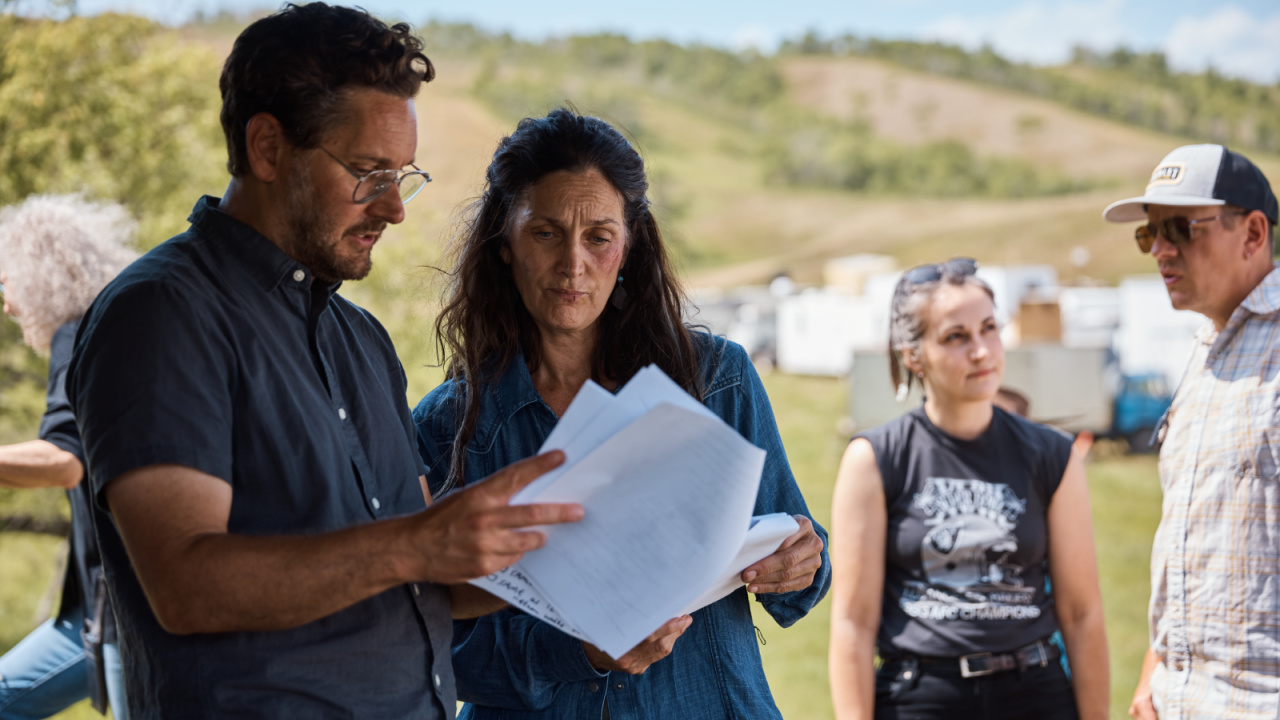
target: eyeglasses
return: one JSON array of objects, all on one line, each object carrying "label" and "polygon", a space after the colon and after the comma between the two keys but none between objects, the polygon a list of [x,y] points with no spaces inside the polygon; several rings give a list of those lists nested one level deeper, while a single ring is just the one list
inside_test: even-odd
[{"label": "eyeglasses", "polygon": [[1237,212],[1229,212],[1209,217],[1191,220],[1183,216],[1176,216],[1167,218],[1157,223],[1148,223],[1135,228],[1135,239],[1141,252],[1145,254],[1151,251],[1158,233],[1162,235],[1173,244],[1180,247],[1190,242],[1192,228],[1198,224],[1218,220],[1227,215],[1237,215],[1242,214]]},{"label": "eyeglasses", "polygon": [[321,147],[324,152],[352,176],[357,179],[357,185],[353,191],[352,200],[354,204],[366,204],[378,198],[393,186],[397,186],[402,204],[407,203],[420,192],[431,179],[428,173],[411,164],[413,170],[403,171],[392,169],[377,170],[361,175],[326,149]]},{"label": "eyeglasses", "polygon": [[953,258],[943,263],[922,265],[911,269],[904,273],[903,280],[903,286],[924,284],[941,280],[944,276],[963,277],[974,275],[979,265],[976,260],[969,258]]}]

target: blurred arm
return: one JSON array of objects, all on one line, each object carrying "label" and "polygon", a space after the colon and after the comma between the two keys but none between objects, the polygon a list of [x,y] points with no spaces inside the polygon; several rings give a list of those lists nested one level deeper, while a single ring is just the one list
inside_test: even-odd
[{"label": "blurred arm", "polygon": [[1087,482],[1083,467],[1083,457],[1073,453],[1060,484],[1049,505],[1048,514],[1049,568],[1057,615],[1066,646],[1078,708],[1082,720],[1106,720],[1109,712],[1109,666],[1101,595],[1099,585]]},{"label": "blurred arm", "polygon": [[833,577],[829,654],[829,672],[836,717],[840,720],[871,720],[874,708],[874,664],[875,640],[880,620],[885,571],[884,564],[887,527],[887,514],[880,472],[870,442],[857,438],[845,451],[838,473],[832,512],[831,552]]},{"label": "blurred arm", "polygon": [[0,487],[23,489],[48,487],[74,488],[84,477],[83,465],[75,455],[45,440],[34,440],[0,447]]}]

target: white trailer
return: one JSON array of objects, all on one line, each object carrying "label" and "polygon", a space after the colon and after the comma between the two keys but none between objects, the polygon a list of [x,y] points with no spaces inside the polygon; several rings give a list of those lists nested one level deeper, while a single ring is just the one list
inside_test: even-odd
[{"label": "white trailer", "polygon": [[1162,279],[1159,275],[1126,277],[1119,286],[1120,300],[1120,316],[1114,346],[1123,374],[1136,375],[1153,372],[1164,376],[1170,388],[1176,388],[1184,373],[1192,351],[1197,330],[1208,322],[1202,315],[1189,311],[1180,311],[1173,309]]},{"label": "white trailer", "polygon": [[782,372],[802,375],[843,376],[849,373],[855,347],[865,347],[877,338],[877,318],[868,299],[825,290],[808,290],[780,300],[777,309],[777,366]]},{"label": "white trailer", "polygon": [[[1099,348],[1069,348],[1056,344],[1035,344],[1006,350],[1005,371],[1002,386],[1019,391],[1030,400],[1030,417],[1072,432],[1083,430],[1105,433],[1111,428],[1112,402],[1118,380],[1108,350]],[[850,400],[849,413],[856,429],[863,430],[887,422],[919,404],[923,399],[917,386],[905,402],[897,403],[891,383],[887,350],[855,352],[850,379]]]}]

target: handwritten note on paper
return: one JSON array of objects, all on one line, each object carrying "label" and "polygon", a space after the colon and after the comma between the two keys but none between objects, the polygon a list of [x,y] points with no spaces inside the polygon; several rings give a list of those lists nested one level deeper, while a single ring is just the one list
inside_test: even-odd
[{"label": "handwritten note on paper", "polygon": [[550,624],[565,633],[586,640],[586,636],[561,616],[525,574],[513,566],[472,582],[513,606]]},{"label": "handwritten note on paper", "polygon": [[542,449],[564,449],[566,463],[521,491],[511,502],[580,502],[587,512],[580,523],[547,527],[548,543],[503,573],[472,581],[523,610],[595,645],[617,659],[669,619],[719,599],[739,585],[734,578],[742,569],[772,552],[798,526],[787,516],[753,523],[751,516],[765,455],[653,366],[638,373],[615,397],[588,381]]}]

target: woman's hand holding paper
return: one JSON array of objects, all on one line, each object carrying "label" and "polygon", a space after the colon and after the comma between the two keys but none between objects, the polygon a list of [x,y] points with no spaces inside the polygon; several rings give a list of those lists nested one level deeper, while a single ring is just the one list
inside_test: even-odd
[{"label": "woman's hand holding paper", "polygon": [[810,586],[822,564],[821,557],[823,542],[814,530],[811,521],[803,515],[793,515],[801,529],[786,539],[773,554],[746,568],[741,577],[750,593],[781,593],[802,590]]},{"label": "woman's hand holding paper", "polygon": [[634,675],[643,674],[649,666],[670,654],[676,641],[692,623],[692,616],[683,615],[669,621],[625,654],[616,660],[589,643],[583,642],[584,650],[591,665],[599,670],[607,672],[623,672]]}]

